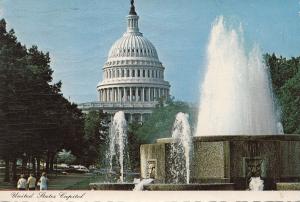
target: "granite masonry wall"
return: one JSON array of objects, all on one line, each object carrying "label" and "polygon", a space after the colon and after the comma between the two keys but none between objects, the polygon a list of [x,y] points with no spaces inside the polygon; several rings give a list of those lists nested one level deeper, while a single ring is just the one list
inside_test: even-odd
[{"label": "granite masonry wall", "polygon": [[[235,184],[235,189],[246,189],[251,176],[259,176],[264,179],[265,189],[276,189],[276,182],[300,182],[300,135],[269,135],[265,136],[226,136],[194,137],[193,142],[193,157],[191,161],[191,183],[228,183],[230,182]],[[169,154],[169,150],[172,139],[159,139],[156,144],[141,145],[141,176],[145,178],[149,177],[151,171],[151,167],[155,166],[155,178],[160,182],[166,182],[166,170],[170,167],[166,160]]]}]

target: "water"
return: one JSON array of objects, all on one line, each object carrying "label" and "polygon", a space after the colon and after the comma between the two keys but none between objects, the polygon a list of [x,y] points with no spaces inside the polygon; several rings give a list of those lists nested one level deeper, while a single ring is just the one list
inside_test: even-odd
[{"label": "water", "polygon": [[264,185],[264,181],[259,177],[251,177],[249,185],[249,189],[252,191],[263,191]]},{"label": "water", "polygon": [[172,137],[174,141],[174,142],[171,146],[171,154],[170,158],[171,162],[171,166],[170,170],[171,174],[172,182],[175,183],[183,182],[188,184],[189,183],[190,175],[190,163],[191,151],[192,139],[190,126],[188,120],[189,115],[184,113],[180,112],[176,115],[176,118],[173,127]]},{"label": "water", "polygon": [[125,115],[123,111],[119,111],[114,115],[112,124],[110,129],[109,140],[109,150],[108,154],[110,169],[110,173],[113,173],[113,169],[115,165],[120,167],[119,174],[118,172],[119,177],[118,181],[122,183],[123,181],[124,183],[124,172],[125,162],[127,154],[126,150],[127,140],[127,123],[125,117]]},{"label": "water", "polygon": [[148,179],[144,179],[137,181],[136,182],[135,186],[133,190],[136,191],[141,191],[143,190],[145,185],[151,184],[154,180],[155,179],[149,178]]},{"label": "water", "polygon": [[196,136],[229,135],[263,135],[282,134],[282,128],[279,119],[276,115],[276,111],[267,67],[263,64],[262,54],[256,45],[249,54],[245,52],[243,34],[241,30],[231,29],[226,26],[222,17],[219,17],[214,24],[210,35],[210,39],[207,51],[207,70],[201,91],[201,100],[199,109]]}]

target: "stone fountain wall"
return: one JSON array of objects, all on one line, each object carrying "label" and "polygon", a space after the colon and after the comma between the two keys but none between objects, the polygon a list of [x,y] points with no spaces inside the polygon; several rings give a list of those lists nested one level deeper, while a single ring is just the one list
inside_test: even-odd
[{"label": "stone fountain wall", "polygon": [[[265,189],[276,189],[276,182],[300,182],[300,135],[269,135],[265,136],[221,136],[199,137],[194,137],[193,142],[193,158],[191,161],[191,183],[228,183],[230,182],[235,184],[235,189],[247,189],[248,180],[252,176],[261,176],[265,182]],[[171,139],[160,139],[154,144],[141,145],[141,174],[142,178],[146,178],[150,176],[155,177],[156,181],[163,183],[167,182],[169,165],[167,160],[169,155],[170,149]]]}]

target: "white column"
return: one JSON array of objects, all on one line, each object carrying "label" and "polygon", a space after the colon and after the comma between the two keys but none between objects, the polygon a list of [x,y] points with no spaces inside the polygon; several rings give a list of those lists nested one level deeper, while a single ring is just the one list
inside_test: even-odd
[{"label": "white column", "polygon": [[151,101],[151,91],[150,90],[151,88],[149,86],[148,91],[148,101]]},{"label": "white column", "polygon": [[128,88],[130,89],[129,100],[131,103],[132,101],[132,87]]},{"label": "white column", "polygon": [[105,89],[106,93],[106,102],[110,101],[109,100],[109,89],[107,89],[109,88]]},{"label": "white column", "polygon": [[151,100],[152,102],[154,99],[154,88],[152,87],[150,91],[151,93],[150,92]]},{"label": "white column", "polygon": [[158,88],[158,96],[160,99],[161,95],[161,88]]},{"label": "white column", "polygon": [[118,89],[118,100],[116,101],[121,102],[121,91],[119,86]]},{"label": "white column", "polygon": [[142,95],[141,101],[144,102],[145,101],[144,97],[145,93],[145,88],[143,86],[142,88],[141,97]]},{"label": "white column", "polygon": [[116,102],[116,97],[117,99],[116,94],[116,88],[114,86],[113,91],[113,97],[114,97],[113,101]]},{"label": "white column", "polygon": [[113,102],[117,101],[116,100],[116,89],[114,88],[112,88],[113,94]]},{"label": "white column", "polygon": [[127,97],[126,92],[126,87],[123,87],[123,92],[124,96],[123,94],[124,101],[127,101],[126,95]]},{"label": "white column", "polygon": [[110,102],[113,102],[113,88],[110,88]]},{"label": "white column", "polygon": [[153,94],[153,99],[156,100],[156,96],[157,92],[155,91],[158,89],[154,88],[153,89],[154,93]]},{"label": "white column", "polygon": [[104,97],[103,95],[103,101],[106,102],[106,93],[105,89],[103,89],[103,93]]},{"label": "white column", "polygon": [[135,90],[135,101],[138,102],[138,87],[136,87]]}]

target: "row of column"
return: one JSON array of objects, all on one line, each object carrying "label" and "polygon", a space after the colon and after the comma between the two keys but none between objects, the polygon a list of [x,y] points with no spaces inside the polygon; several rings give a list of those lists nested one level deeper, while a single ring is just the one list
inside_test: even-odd
[{"label": "row of column", "polygon": [[151,78],[159,78],[163,79],[163,70],[156,70],[138,69],[121,69],[111,68],[113,69],[109,69],[105,70],[105,75],[104,79],[116,78],[125,77],[134,77]]},{"label": "row of column", "polygon": [[167,97],[169,93],[167,89],[163,88],[149,87],[115,87],[111,88],[108,88],[100,89],[99,94],[99,100],[102,102],[124,102],[128,101],[131,102],[135,102],[155,101],[160,97],[165,96]]}]

